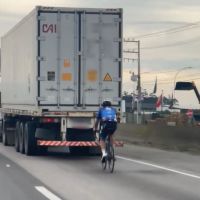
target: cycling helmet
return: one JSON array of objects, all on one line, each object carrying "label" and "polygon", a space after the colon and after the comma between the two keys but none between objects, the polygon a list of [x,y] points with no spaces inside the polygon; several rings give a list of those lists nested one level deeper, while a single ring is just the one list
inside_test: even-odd
[{"label": "cycling helmet", "polygon": [[107,100],[104,100],[102,104],[103,107],[111,107],[112,105],[111,101]]}]

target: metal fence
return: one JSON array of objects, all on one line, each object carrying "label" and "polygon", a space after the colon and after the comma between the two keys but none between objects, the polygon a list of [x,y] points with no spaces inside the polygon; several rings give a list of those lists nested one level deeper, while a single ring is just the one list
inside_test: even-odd
[{"label": "metal fence", "polygon": [[[137,112],[126,112],[126,123],[137,123]],[[145,124],[147,121],[148,120],[152,119],[153,115],[153,113],[149,112],[145,112],[141,113],[142,124]]]}]

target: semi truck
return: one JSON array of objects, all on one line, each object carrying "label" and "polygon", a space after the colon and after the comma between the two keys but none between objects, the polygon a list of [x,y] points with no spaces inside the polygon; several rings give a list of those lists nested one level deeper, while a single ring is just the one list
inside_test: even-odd
[{"label": "semi truck", "polygon": [[49,7],[38,6],[24,18],[6,34],[1,39],[1,106],[0,110],[2,118],[0,132],[0,136],[4,145],[14,145],[16,151],[28,155],[33,155],[37,153],[46,151],[48,147],[67,146],[72,153],[93,147],[98,145],[95,139],[96,137],[93,131],[96,113],[104,100],[110,100],[115,108],[119,111],[121,100],[122,70],[122,48],[123,16],[122,9],[110,9]]}]

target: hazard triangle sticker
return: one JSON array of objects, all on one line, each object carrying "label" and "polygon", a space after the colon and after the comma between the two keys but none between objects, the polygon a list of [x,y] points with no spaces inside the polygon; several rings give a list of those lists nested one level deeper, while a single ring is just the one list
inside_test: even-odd
[{"label": "hazard triangle sticker", "polygon": [[112,81],[112,79],[109,73],[107,73],[104,78],[104,81]]}]

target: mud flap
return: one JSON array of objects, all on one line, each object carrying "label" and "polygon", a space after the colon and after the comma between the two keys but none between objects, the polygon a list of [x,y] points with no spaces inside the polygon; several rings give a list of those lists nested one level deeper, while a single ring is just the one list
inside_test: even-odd
[{"label": "mud flap", "polygon": [[[67,135],[66,137],[67,141],[94,141],[95,139],[94,132],[93,134],[93,129],[80,129],[68,128],[67,131]],[[91,148],[95,148],[93,147],[69,147],[69,150],[71,154],[76,155],[89,155],[91,150]]]}]

